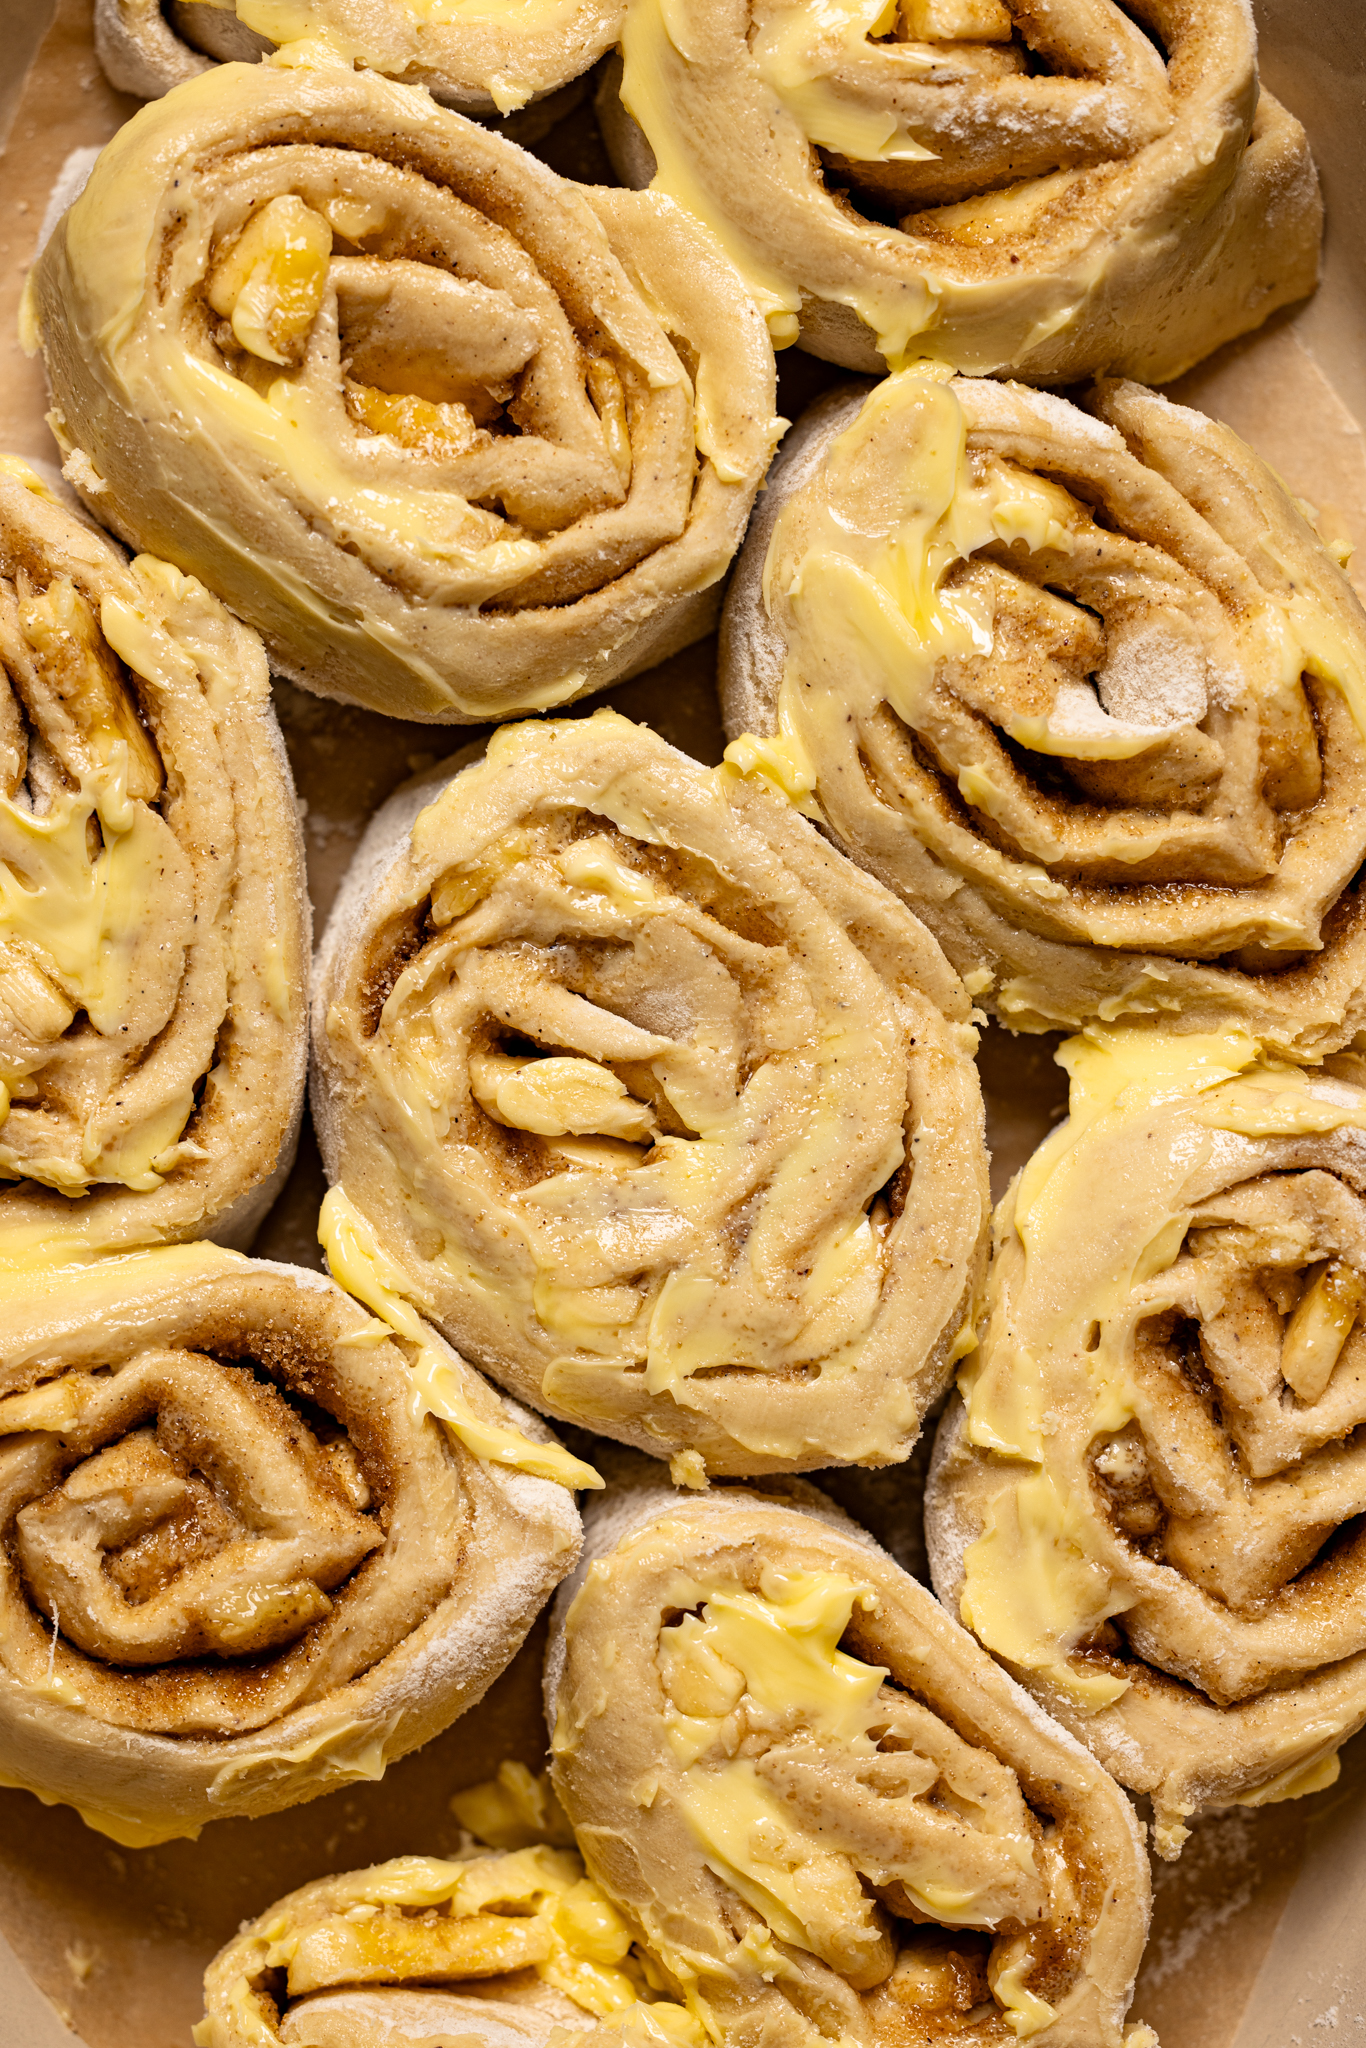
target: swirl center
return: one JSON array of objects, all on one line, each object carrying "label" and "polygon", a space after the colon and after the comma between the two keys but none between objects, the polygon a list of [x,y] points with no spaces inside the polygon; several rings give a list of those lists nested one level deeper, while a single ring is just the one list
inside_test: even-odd
[{"label": "swirl center", "polygon": [[62,1428],[55,1483],[15,1515],[15,1544],[32,1604],[88,1656],[113,1665],[150,1665],[207,1655],[242,1657],[291,1643],[332,1609],[332,1592],[383,1539],[363,1511],[367,1490],[344,1441],[328,1455],[280,1396],[245,1371],[194,1352],[147,1354],[112,1374],[74,1377],[0,1403],[0,1429],[32,1428],[46,1403],[74,1408],[78,1419]]}]

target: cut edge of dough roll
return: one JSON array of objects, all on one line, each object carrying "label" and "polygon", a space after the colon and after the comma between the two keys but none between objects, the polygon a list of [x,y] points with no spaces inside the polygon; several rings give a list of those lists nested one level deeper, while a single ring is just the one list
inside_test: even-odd
[{"label": "cut edge of dough roll", "polygon": [[655,1957],[642,1949],[619,1912],[589,1877],[548,1781],[508,1759],[493,1779],[455,1793],[449,1808],[466,1829],[465,1844],[452,1859],[413,1854],[317,1880],[276,1901],[226,1943],[204,1974],[205,2017],[192,2032],[198,2048],[357,2048],[357,2044],[455,2039],[485,2048],[706,2048],[706,2035]]},{"label": "cut edge of dough roll", "polygon": [[1034,1154],[1001,1205],[978,1349],[940,1423],[924,1506],[931,1573],[939,1598],[1122,1783],[1153,1798],[1158,1852],[1176,1857],[1199,1813],[1304,1796],[1336,1780],[1338,1747],[1366,1720],[1366,1634],[1361,1624],[1362,1537],[1349,1535],[1360,1505],[1361,1334],[1355,1321],[1366,1292],[1366,1105],[1360,1057],[1348,1054],[1309,1074],[1269,1055],[1245,1032],[1179,1035],[1133,1027],[1091,1031],[1061,1049],[1072,1080],[1070,1115]]},{"label": "cut edge of dough roll", "polygon": [[540,0],[519,23],[496,1],[460,8],[456,18],[443,20],[441,4],[412,5],[405,0],[183,0],[95,0],[95,52],[112,85],[143,100],[158,97],[217,62],[256,61],[300,39],[322,40],[379,73],[429,90],[437,101],[467,115],[512,117],[508,132],[517,142],[537,139],[584,96],[580,80],[616,38],[622,12],[620,0]]},{"label": "cut edge of dough roll", "polygon": [[[67,509],[25,463],[0,458],[0,563],[4,572],[3,658],[8,672],[0,897],[4,1077],[8,1095],[0,1217],[10,1255],[24,1259],[40,1243],[58,1258],[83,1258],[106,1249],[203,1235],[245,1249],[293,1164],[303,1097],[310,920],[299,818],[260,641],[197,582],[149,555],[129,561],[105,535]],[[61,1112],[44,1124],[44,1070],[55,1075]],[[74,838],[87,814],[99,820],[99,852]],[[36,816],[19,799],[36,776]],[[65,1098],[87,1104],[83,1123]]]},{"label": "cut edge of dough roll", "polygon": [[[1153,9],[1153,26],[1169,43],[1166,61],[1120,8],[1053,10],[1025,21],[1017,43],[1004,8],[986,45],[913,25],[916,10],[848,0],[834,15],[810,3],[753,19],[697,1],[634,0],[598,95],[602,133],[623,183],[671,193],[719,234],[749,282],[779,348],[793,342],[851,370],[880,373],[926,356],[970,374],[1010,373],[1044,384],[1115,373],[1163,383],[1315,288],[1324,214],[1303,126],[1257,83],[1255,26],[1237,0]],[[955,190],[951,158],[961,146],[1002,159]]]}]

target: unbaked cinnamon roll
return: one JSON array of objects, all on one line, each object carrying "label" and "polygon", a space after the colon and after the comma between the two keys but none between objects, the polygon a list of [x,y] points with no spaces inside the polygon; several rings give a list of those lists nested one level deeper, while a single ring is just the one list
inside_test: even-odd
[{"label": "unbaked cinnamon roll", "polygon": [[1102,371],[1164,382],[1316,285],[1322,209],[1304,130],[1257,82],[1255,27],[1241,0],[926,0],[795,0],[630,0],[621,42],[625,67],[609,77],[599,104],[606,137],[623,182],[671,194],[717,233],[749,281],[778,346],[792,341],[845,367],[878,373],[926,356],[974,374],[1012,370],[1032,380],[1065,382]]},{"label": "unbaked cinnamon roll", "polygon": [[[218,1816],[270,1813],[383,1771],[473,1706],[515,1654],[543,1602],[578,1553],[579,1521],[570,1491],[535,1472],[560,1451],[445,1347],[445,1370],[459,1382],[472,1428],[441,1427],[414,1392],[402,1344],[332,1283],[311,1272],[193,1245],[5,1276],[0,1307],[0,1781],[74,1807],[100,1832],[137,1846],[190,1835]],[[479,1428],[490,1431],[505,1455],[480,1455]],[[514,1435],[523,1447],[520,1471],[505,1454]]]},{"label": "unbaked cinnamon roll", "polygon": [[265,637],[275,667],[308,688],[405,718],[473,722],[558,704],[648,667],[707,632],[776,434],[772,349],[740,279],[711,239],[666,198],[575,186],[488,129],[436,105],[426,93],[346,66],[309,45],[303,62],[220,66],[140,111],[107,148],[34,269],[25,308],[30,341],[43,347],[69,470],[107,524],[202,578]]},{"label": "unbaked cinnamon roll", "polygon": [[95,0],[95,47],[105,73],[118,89],[145,99],[157,97],[217,62],[257,60],[282,45],[321,38],[349,59],[406,83],[426,87],[438,101],[469,115],[513,113],[555,95],[546,110],[552,119],[567,111],[565,90],[613,46],[620,28],[624,0],[534,0],[513,6],[508,0]]},{"label": "unbaked cinnamon roll", "polygon": [[888,893],[828,847],[782,797],[729,769],[707,770],[615,712],[502,729],[481,762],[394,798],[361,845],[321,947],[315,994],[314,1116],[333,1189],[326,1221],[335,1271],[368,1300],[405,1295],[471,1360],[532,1405],[681,1462],[679,1476],[903,1460],[957,1356],[980,1263],[987,1201],[981,1108],[967,998],[923,927]]},{"label": "unbaked cinnamon roll", "polygon": [[[193,2031],[197,2048],[401,2048],[456,2040],[473,2048],[590,2048],[707,2048],[704,2030],[599,1886],[588,1877],[552,1795],[553,1820],[511,1848],[449,1860],[412,1855],[312,1883],[271,1906],[224,1947],[205,1975],[205,2017]],[[501,1787],[475,1787],[451,1802],[460,1817],[481,1815]],[[499,1777],[530,1777],[524,1766],[504,1765]]]},{"label": "unbaked cinnamon roll", "polygon": [[926,1505],[930,1558],[939,1597],[1124,1784],[1153,1797],[1158,1849],[1176,1855],[1197,1812],[1298,1796],[1333,1782],[1339,1744],[1366,1720],[1366,1332],[1366,1094],[1355,1055],[1310,1074],[1268,1058],[1243,1034],[1178,1037],[1132,1027],[1070,1041],[1062,1055],[1072,1077],[1071,1114],[1030,1161],[999,1212],[985,1328],[940,1432]]},{"label": "unbaked cinnamon roll", "polygon": [[68,1252],[206,1235],[245,1245],[285,1177],[294,1153],[304,1078],[309,914],[292,782],[270,700],[269,675],[260,642],[196,581],[150,555],[129,562],[106,538],[65,508],[24,464],[0,457],[0,1232],[10,1248],[60,1239]]},{"label": "unbaked cinnamon roll", "polygon": [[1130,383],[1100,385],[1083,408],[1012,384],[908,373],[817,405],[784,447],[732,584],[722,641],[726,730],[750,736],[732,756],[778,780],[926,921],[976,996],[1015,1031],[1148,1016],[1199,1031],[1233,1022],[1309,1058],[1341,1047],[1366,1021],[1366,915],[1355,887],[1366,851],[1366,614],[1304,505],[1231,430]]},{"label": "unbaked cinnamon roll", "polygon": [[642,1480],[601,1496],[587,1520],[585,1561],[558,1598],[546,1674],[555,1786],[593,1878],[679,1982],[711,2039],[736,2044],[1015,2042],[1102,2048],[1153,2041],[1149,2030],[1123,2027],[1150,1914],[1148,1866],[1128,1800],[1083,1749],[1036,1709],[923,1589],[812,1489],[792,1481],[789,1496],[728,1487],[688,1500]]}]

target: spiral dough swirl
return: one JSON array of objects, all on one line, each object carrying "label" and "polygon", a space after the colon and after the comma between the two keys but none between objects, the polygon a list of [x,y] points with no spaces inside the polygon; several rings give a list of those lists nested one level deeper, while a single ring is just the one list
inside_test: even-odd
[{"label": "spiral dough swirl", "polygon": [[1241,1022],[1267,1040],[1313,1058],[1341,1047],[1365,1019],[1366,933],[1356,882],[1366,851],[1366,615],[1305,507],[1231,430],[1132,384],[1101,385],[1082,408],[1017,385],[906,374],[818,406],[784,448],[731,589],[722,641],[726,727],[775,741],[759,759],[813,801],[839,841],[922,915],[977,995],[1016,1031],[1148,1015],[1196,1031]]},{"label": "spiral dough swirl", "polygon": [[[551,1483],[484,1467],[413,1406],[404,1356],[336,1286],[300,1269],[250,1261],[208,1246],[186,1246],[59,1272],[8,1277],[0,1358],[0,1776],[80,1809],[94,1827],[133,1844],[193,1833],[215,1816],[274,1811],[382,1770],[473,1705],[514,1654],[541,1603],[577,1553],[578,1521],[569,1495]],[[496,1418],[503,1404],[451,1355],[476,1411]]]},{"label": "spiral dough swirl", "polygon": [[1366,1299],[1366,1100],[1355,1055],[1314,1076],[1264,1058],[1245,1036],[1174,1039],[1129,1029],[1069,1043],[1073,1114],[1030,1164],[1000,1212],[983,1344],[941,1429],[926,1512],[932,1565],[939,1594],[1123,1782],[1154,1797],[1159,1848],[1174,1855],[1199,1810],[1293,1797],[1333,1782],[1338,1745],[1366,1720],[1366,1540],[1359,1523],[1366,1500],[1366,1340],[1358,1317]]},{"label": "spiral dough swirl", "polygon": [[475,721],[562,702],[648,666],[706,632],[776,434],[773,360],[763,326],[725,257],[667,199],[574,186],[509,142],[409,87],[321,58],[317,65],[222,65],[141,110],[105,151],[35,267],[27,311],[57,398],[56,428],[105,521],[203,579],[263,634],[276,667],[309,688],[411,719]]},{"label": "spiral dough swirl", "polygon": [[352,870],[322,948],[317,985],[315,1115],[329,1173],[403,1270],[416,1302],[465,1354],[531,1403],[654,1451],[737,1471],[905,1458],[949,1365],[978,1268],[985,1204],[981,1112],[966,999],[928,936],[891,896],[830,850],[786,802],[728,769],[710,772],[612,712],[587,719],[503,729],[480,764],[381,813]]}]

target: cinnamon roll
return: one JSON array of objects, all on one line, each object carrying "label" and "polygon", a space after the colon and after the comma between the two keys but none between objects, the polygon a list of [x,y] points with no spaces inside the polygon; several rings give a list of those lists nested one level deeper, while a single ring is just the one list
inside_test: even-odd
[{"label": "cinnamon roll", "polygon": [[217,62],[257,60],[283,45],[320,38],[364,67],[429,90],[437,100],[470,115],[511,113],[565,91],[615,43],[623,11],[621,0],[541,0],[514,8],[502,0],[95,0],[95,45],[104,72],[118,89],[145,99],[157,97]]},{"label": "cinnamon roll", "polygon": [[247,1244],[292,1163],[304,1082],[309,914],[292,781],[273,712],[262,645],[197,581],[147,554],[132,561],[58,501],[23,463],[0,457],[0,1234],[10,1251],[45,1240],[54,1256],[201,1235]]},{"label": "cinnamon roll", "polygon": [[1240,0],[957,0],[841,1],[631,0],[621,38],[625,66],[605,83],[599,114],[622,181],[671,194],[718,234],[749,282],[778,346],[793,342],[845,367],[879,373],[925,356],[974,374],[1012,370],[1034,381],[1066,382],[1100,371],[1164,382],[1315,287],[1322,217],[1317,181],[1301,124],[1258,86],[1254,21]]},{"label": "cinnamon roll", "polygon": [[1366,1337],[1357,1318],[1366,1298],[1366,1091],[1355,1055],[1310,1074],[1267,1057],[1245,1034],[1178,1036],[1135,1028],[1092,1031],[1062,1049],[1072,1082],[1071,1113],[1026,1166],[999,1212],[985,1328],[939,1436],[926,1503],[930,1560],[939,1597],[1124,1784],[1153,1797],[1158,1849],[1176,1855],[1195,1813],[1298,1796],[1333,1782],[1339,1744],[1366,1720]]},{"label": "cinnamon roll", "polygon": [[[382,1771],[472,1707],[515,1654],[542,1603],[577,1554],[580,1522],[567,1488],[476,1454],[414,1401],[402,1346],[332,1283],[304,1269],[251,1261],[208,1245],[189,1245],[109,1258],[71,1272],[38,1268],[4,1278],[0,1363],[0,1780],[77,1808],[93,1828],[135,1846],[190,1835],[215,1817],[273,1812]],[[531,1466],[555,1449],[527,1437],[546,1434],[445,1353],[477,1422],[520,1438]]]},{"label": "cinnamon roll", "polygon": [[[729,769],[708,770],[613,712],[500,730],[484,758],[441,787],[441,772],[380,811],[358,853],[321,946],[315,993],[314,1115],[333,1192],[383,1255],[386,1275],[347,1283],[407,1296],[468,1358],[534,1406],[680,1462],[679,1476],[904,1459],[962,1344],[980,1262],[987,1204],[981,1108],[967,998],[927,933],[891,895],[828,847],[782,797]],[[353,1231],[337,1271],[371,1261]]]},{"label": "cinnamon roll", "polygon": [[1356,880],[1366,854],[1366,616],[1313,514],[1231,430],[1130,383],[1100,385],[1083,408],[1016,385],[909,372],[818,405],[784,448],[731,589],[722,641],[726,730],[745,735],[743,759],[787,785],[857,858],[923,916],[976,996],[1015,1031],[1151,1016],[1194,1031],[1236,1024],[1311,1059],[1344,1045],[1366,1021],[1366,928]]},{"label": "cinnamon roll", "polygon": [[43,350],[55,399],[55,428],[79,485],[120,535],[200,576],[264,636],[275,668],[312,690],[410,719],[474,722],[558,704],[648,667],[707,632],[776,434],[772,349],[740,279],[710,237],[663,197],[581,187],[421,91],[345,65],[308,44],[280,63],[219,66],[138,112],[106,149],[30,275],[25,332]]},{"label": "cinnamon roll", "polygon": [[666,1968],[688,1987],[688,2004],[715,2041],[749,2043],[1032,2041],[1089,2048],[1153,2042],[1149,2030],[1123,2027],[1148,1923],[1150,1877],[1130,1805],[1106,1773],[987,1659],[930,1595],[812,1489],[793,1481],[787,1494],[726,1487],[689,1501],[643,1481],[599,1498],[586,1525],[587,1559],[558,1598],[546,1674],[555,1785],[591,1875]]},{"label": "cinnamon roll", "polygon": [[205,2017],[193,2031],[197,2048],[391,2048],[456,2039],[475,2048],[588,2047],[705,2048],[706,2035],[608,1898],[588,1876],[554,1796],[521,1765],[503,1765],[498,1781],[521,1779],[540,1810],[541,1825],[506,1845],[474,1824],[509,1803],[502,1782],[472,1788],[451,1803],[477,1837],[502,1851],[447,1860],[413,1855],[318,1881],[291,1894],[242,1927],[211,1964],[205,1978]]}]

